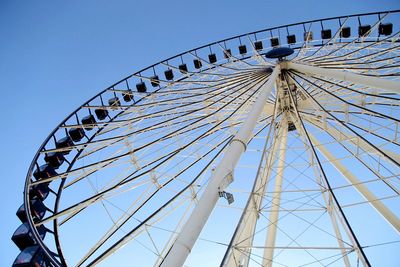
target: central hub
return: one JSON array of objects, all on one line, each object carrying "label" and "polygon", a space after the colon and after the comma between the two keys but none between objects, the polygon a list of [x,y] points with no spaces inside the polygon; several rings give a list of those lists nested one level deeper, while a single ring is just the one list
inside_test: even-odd
[{"label": "central hub", "polygon": [[269,51],[265,54],[266,58],[274,59],[279,58],[277,59],[281,59],[290,55],[294,53],[294,51],[292,48],[286,47],[281,47],[277,48],[274,48]]}]

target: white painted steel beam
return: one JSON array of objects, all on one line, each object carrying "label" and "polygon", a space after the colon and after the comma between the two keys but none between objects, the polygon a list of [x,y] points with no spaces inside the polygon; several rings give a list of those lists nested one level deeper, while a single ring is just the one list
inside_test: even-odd
[{"label": "white painted steel beam", "polygon": [[258,119],[272,90],[277,78],[280,73],[280,67],[278,64],[274,69],[267,82],[263,85],[257,98],[240,129],[233,139],[222,159],[214,171],[207,186],[204,191],[200,199],[198,204],[191,214],[178,236],[174,244],[169,252],[160,266],[165,267],[175,267],[182,266],[199,236],[219,198],[219,192],[224,190],[233,180],[233,172],[238,161],[243,153],[256,125]]},{"label": "white painted steel beam", "polygon": [[311,75],[315,75],[327,77],[349,82],[368,86],[384,90],[384,91],[392,93],[400,93],[400,82],[392,80],[375,77],[352,73],[352,72],[330,69],[291,62],[283,62],[282,69],[292,69],[304,73]]},{"label": "white painted steel beam", "polygon": [[347,168],[329,151],[310,133],[309,134],[310,138],[319,151],[327,158],[330,162],[357,190],[361,194],[389,223],[397,232],[400,232],[400,221],[398,217],[377,198],[352,172]]},{"label": "white painted steel beam", "polygon": [[[320,169],[323,180],[322,180],[325,184],[332,198],[332,202],[333,206],[336,210],[337,214],[342,221],[344,227],[355,248],[356,254],[357,252],[359,258],[364,266],[370,267],[371,266],[362,248],[350,226],[340,205],[331,187],[327,177],[322,166],[318,156],[317,155],[315,148],[303,123],[300,116],[295,102],[291,92],[289,91],[289,95],[293,109],[295,113],[297,118],[301,125],[301,127],[297,130],[304,134],[306,138],[309,145],[313,152],[313,158],[315,158],[318,164],[318,168]],[[316,105],[319,103],[313,101]]]},{"label": "white painted steel beam", "polygon": [[[239,266],[243,267],[247,267],[249,264],[251,252],[257,221],[260,215],[259,214],[261,207],[265,190],[268,184],[272,172],[271,170],[277,153],[279,142],[278,138],[276,138],[269,152],[265,169],[257,178],[253,191],[249,197],[248,204],[243,214],[243,218],[239,223],[238,229],[233,241],[227,259],[223,265],[225,267],[235,267]],[[240,247],[242,249],[237,249],[236,247]]]},{"label": "white painted steel beam", "polygon": [[[335,207],[332,204],[332,195],[327,191],[325,187],[322,186],[322,183],[318,167],[313,164],[314,160],[314,156],[312,152],[308,150],[309,157],[309,161],[313,168],[314,174],[317,184],[319,184],[321,188],[321,193],[323,197],[324,201],[326,205],[327,211],[331,219],[332,224],[342,255],[344,266],[348,267],[352,266],[351,265],[348,258],[348,252],[346,249],[341,232],[340,231],[338,221],[336,217]],[[303,129],[301,125],[300,118],[296,114],[292,113],[292,120],[302,137],[306,139],[306,133],[301,129]],[[309,136],[311,137],[311,133],[309,132]],[[303,144],[308,148],[307,147],[306,143]],[[311,141],[314,140],[310,138]]]},{"label": "white painted steel beam", "polygon": [[285,164],[286,148],[288,127],[287,116],[286,111],[283,115],[282,120],[280,126],[280,141],[278,161],[277,172],[275,179],[275,187],[271,203],[271,210],[269,216],[269,223],[265,245],[266,249],[264,251],[263,262],[263,266],[267,267],[271,267],[273,262],[274,249],[276,238],[277,227],[279,218],[279,213],[281,196],[283,175],[284,174]]}]

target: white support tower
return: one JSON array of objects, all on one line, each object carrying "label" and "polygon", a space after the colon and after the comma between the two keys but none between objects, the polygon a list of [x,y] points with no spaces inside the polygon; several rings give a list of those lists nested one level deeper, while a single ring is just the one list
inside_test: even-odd
[{"label": "white support tower", "polygon": [[282,183],[285,167],[286,146],[287,142],[288,122],[287,115],[288,117],[286,110],[282,116],[279,128],[280,129],[279,134],[280,141],[279,152],[278,160],[277,173],[275,177],[275,186],[270,209],[269,222],[266,241],[265,242],[265,247],[263,259],[263,266],[271,267],[273,263],[274,250],[276,238],[277,227],[279,219],[279,212],[281,199]]},{"label": "white support tower", "polygon": [[280,72],[280,67],[278,64],[274,69],[267,81],[262,87],[256,101],[250,111],[245,121],[229,146],[224,156],[219,164],[214,171],[212,176],[196,207],[192,212],[190,216],[161,265],[163,267],[174,267],[183,265],[192,248],[207,220],[218,200],[219,196],[219,192],[223,191],[233,180],[233,172],[240,157],[246,149],[246,145],[250,138],[257,121],[272,90],[276,80]]}]

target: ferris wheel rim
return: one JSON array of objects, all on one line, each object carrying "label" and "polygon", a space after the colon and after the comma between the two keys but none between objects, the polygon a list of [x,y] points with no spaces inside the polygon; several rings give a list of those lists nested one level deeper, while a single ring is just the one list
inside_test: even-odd
[{"label": "ferris wheel rim", "polygon": [[[275,29],[282,29],[286,27],[308,23],[343,18],[350,16],[342,16],[338,17],[328,18],[325,19],[308,21],[276,27],[248,33],[225,39],[195,48],[161,61],[143,69],[127,77],[108,87],[90,99],[79,107],[74,111],[52,131],[42,144],[36,154],[29,168],[25,183],[24,192],[24,203],[29,225],[30,225],[31,229],[36,229],[32,220],[32,215],[30,211],[30,206],[29,191],[32,176],[34,169],[39,166],[37,162],[41,152],[55,134],[57,130],[59,130],[67,120],[73,116],[84,106],[94,99],[100,96],[105,92],[121,82],[125,81],[129,78],[136,76],[142,72],[157,65],[162,64],[170,60],[181,56],[188,53],[194,52],[200,49],[206,48],[212,45],[219,45],[223,42],[253,34],[269,31]],[[60,254],[61,263],[56,260],[52,254],[52,253],[42,241],[38,233],[34,230],[33,233],[39,244],[44,250],[48,257],[51,259],[52,263],[58,266],[66,265],[65,259]],[[396,10],[392,11],[388,11],[351,15],[351,17],[391,13],[395,13],[400,12],[400,10]],[[62,188],[66,180],[62,180],[58,190],[55,211],[57,211],[58,203],[62,194]],[[101,132],[103,128],[99,128],[94,135],[89,138],[89,142],[95,138],[99,132]],[[131,106],[135,105],[143,99],[150,96],[153,92],[134,102]],[[75,161],[83,150],[80,151],[73,160],[69,168],[72,168]],[[109,120],[110,122],[119,116],[124,111],[122,111]],[[55,219],[54,224],[57,225],[57,219]],[[62,252],[61,247],[58,253]],[[265,52],[259,54],[263,56]],[[59,229],[56,225],[54,229]],[[161,86],[158,90],[162,90]],[[56,235],[56,239],[58,239],[58,235]]]}]

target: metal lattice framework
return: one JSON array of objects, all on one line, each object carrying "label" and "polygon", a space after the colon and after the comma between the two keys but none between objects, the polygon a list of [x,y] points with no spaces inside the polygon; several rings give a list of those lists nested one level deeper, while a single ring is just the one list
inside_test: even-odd
[{"label": "metal lattice framework", "polygon": [[[400,63],[399,10],[332,18],[298,23],[245,34],[203,46],[167,59],[131,75],[106,89],[85,103],[64,120],[43,143],[30,166],[25,185],[24,202],[17,214],[31,235],[15,242],[41,266],[90,266],[98,264],[120,266],[129,262],[136,266],[364,266],[379,265],[384,259],[394,264],[400,245],[399,151],[400,93],[399,69]],[[275,47],[290,47],[295,53],[279,59],[266,58],[265,54]]]}]

